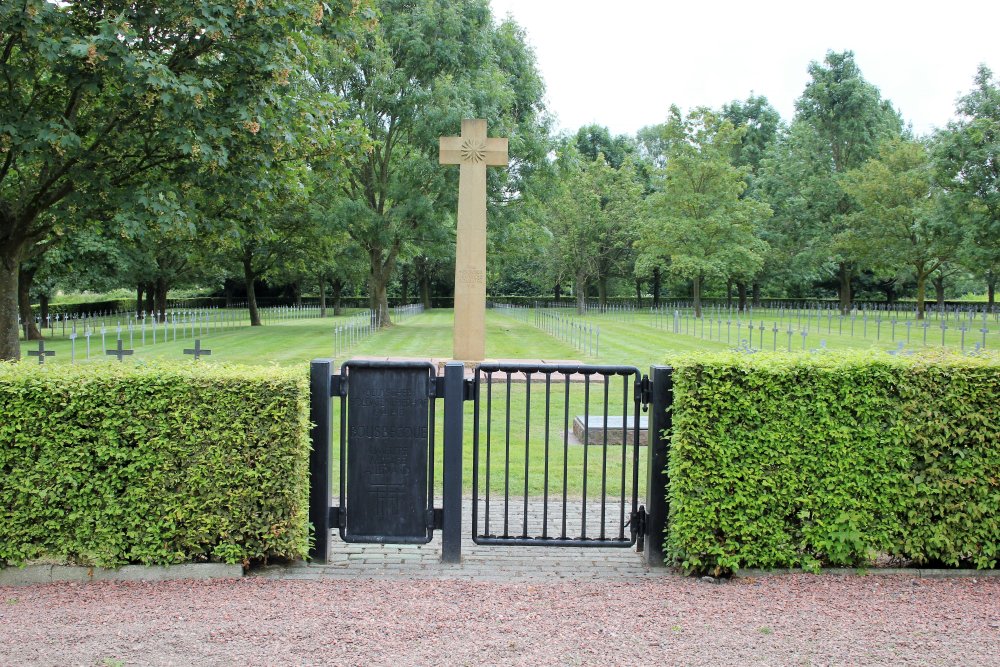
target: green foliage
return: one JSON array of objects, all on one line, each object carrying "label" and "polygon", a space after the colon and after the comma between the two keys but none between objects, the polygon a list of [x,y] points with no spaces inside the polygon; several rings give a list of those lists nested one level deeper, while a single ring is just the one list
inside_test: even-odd
[{"label": "green foliage", "polygon": [[995,358],[940,355],[901,357],[871,352],[801,356],[728,354],[675,361],[673,435],[669,464],[669,528],[666,546],[670,557],[688,570],[725,571],[748,567],[865,566],[879,553],[907,561],[993,568],[1000,555],[1000,364]]},{"label": "green foliage", "polygon": [[642,254],[655,257],[669,256],[668,273],[693,281],[693,294],[696,310],[700,316],[701,287],[707,278],[748,280],[761,268],[767,244],[755,234],[756,223],[772,215],[767,205],[755,200],[740,198],[746,187],[748,167],[736,168],[731,160],[746,132],[746,128],[737,128],[728,120],[705,108],[694,109],[685,120],[677,106],[671,108],[669,120],[659,129],[667,160],[661,174],[660,190],[649,198],[649,217],[640,230],[638,244]]},{"label": "green foliage", "polygon": [[36,557],[62,557],[84,564],[115,567],[126,563],[167,564],[204,560],[238,563],[269,557],[302,557],[308,548],[308,389],[303,373],[272,368],[188,364],[35,368],[26,364],[0,364],[0,539],[0,562],[20,563]]},{"label": "green foliage", "polygon": [[851,225],[857,249],[856,256],[864,257],[868,266],[891,273],[907,267],[916,281],[917,314],[923,315],[926,283],[929,277],[955,256],[962,240],[963,228],[942,204],[944,198],[932,181],[930,156],[926,146],[919,142],[897,139],[884,142],[877,157],[870,160],[858,169],[846,173],[843,184],[844,190],[861,206]]}]

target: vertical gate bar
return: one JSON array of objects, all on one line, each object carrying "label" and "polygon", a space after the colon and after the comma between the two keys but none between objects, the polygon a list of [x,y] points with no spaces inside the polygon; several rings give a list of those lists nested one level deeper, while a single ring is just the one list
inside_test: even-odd
[{"label": "vertical gate bar", "polygon": [[472,525],[473,535],[478,535],[479,525],[478,518],[479,480],[480,468],[479,464],[480,426],[480,392],[479,394],[481,372],[477,369],[474,378],[475,383],[473,419],[473,452],[472,475]]},{"label": "vertical gate bar", "polygon": [[487,373],[487,428],[486,451],[486,473],[484,517],[484,535],[489,535],[490,505],[491,473],[491,454],[492,410],[492,370]]},{"label": "vertical gate bar", "polygon": [[[626,475],[627,461],[626,457],[628,446],[628,392],[630,375],[623,375],[623,418],[622,443],[621,472],[621,494],[619,514],[619,539],[624,539],[626,488]],[[633,437],[637,437],[638,433],[636,424],[633,428]],[[633,499],[635,499],[635,494],[633,490]],[[632,507],[634,512],[636,507]]]},{"label": "vertical gate bar", "polygon": [[[434,509],[435,488],[434,483],[435,477],[434,473],[435,463],[435,434],[436,412],[436,396],[431,396],[428,400],[429,415],[428,434],[428,456],[429,464],[427,473],[428,481],[426,505],[428,509]],[[428,375],[428,383],[434,383],[436,379],[433,373]],[[428,388],[428,395],[430,395],[430,388]]]},{"label": "vertical gate bar", "polygon": [[647,512],[647,534],[644,543],[644,554],[648,567],[665,567],[664,544],[666,533],[669,509],[666,490],[669,480],[667,469],[672,425],[672,403],[673,395],[672,368],[668,366],[653,366],[650,370],[650,386],[651,390],[648,427],[646,504]]},{"label": "vertical gate bar", "polygon": [[550,421],[551,411],[550,407],[551,397],[551,372],[545,372],[545,423],[544,452],[543,509],[542,537],[547,538],[548,497],[549,485],[549,461],[550,439]]},{"label": "vertical gate bar", "polygon": [[[635,391],[633,403],[633,436],[632,475],[632,493],[631,516],[638,516],[639,507],[638,498],[639,489],[640,433],[640,413],[642,409],[642,397],[640,391]],[[638,551],[644,548],[645,531],[640,535],[636,533]],[[637,389],[641,388],[643,378],[636,367],[635,372],[635,381]],[[647,432],[647,443],[652,442],[649,438],[649,432]],[[647,450],[652,446],[647,444]],[[641,524],[637,528],[644,528]]]},{"label": "vertical gate bar", "polygon": [[532,373],[529,370],[526,374],[525,440],[524,457],[525,455],[524,472],[523,524],[522,529],[522,537],[528,537],[528,507],[529,473],[530,439],[530,418],[531,402],[530,395]]},{"label": "vertical gate bar", "polygon": [[600,519],[600,539],[605,539],[606,508],[607,494],[607,458],[608,436],[608,411],[610,388],[610,375],[604,373],[603,398],[603,412],[604,414],[602,452],[601,506]]},{"label": "vertical gate bar", "polygon": [[587,427],[584,431],[582,502],[581,513],[581,540],[586,538],[587,489],[588,475],[589,429],[590,378],[592,376],[588,373],[584,374],[585,385],[584,416]]},{"label": "vertical gate bar", "polygon": [[561,539],[567,539],[567,498],[568,476],[568,448],[569,426],[570,402],[570,382],[571,378],[569,374],[564,374],[565,394],[564,402],[563,457],[562,509],[562,514]]},{"label": "vertical gate bar", "polygon": [[332,359],[314,359],[310,365],[310,398],[311,444],[309,476],[310,487],[309,520],[313,527],[314,541],[309,553],[310,560],[323,563],[327,562],[329,554],[332,462],[330,452],[332,445]]},{"label": "vertical gate bar", "polygon": [[444,445],[443,468],[444,483],[443,490],[442,563],[457,563],[461,561],[462,511],[462,461],[464,364],[460,362],[448,362],[445,367]]},{"label": "vertical gate bar", "polygon": [[506,401],[504,414],[505,418],[505,452],[504,475],[504,526],[503,537],[509,537],[509,503],[510,497],[509,492],[510,470],[510,419],[511,397],[511,388],[512,380],[511,373],[508,369],[506,373]]}]

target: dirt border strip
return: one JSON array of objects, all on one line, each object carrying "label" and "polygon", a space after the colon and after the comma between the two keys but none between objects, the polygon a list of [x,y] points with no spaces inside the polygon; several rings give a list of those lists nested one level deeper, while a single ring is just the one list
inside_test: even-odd
[{"label": "dirt border strip", "polygon": [[148,566],[130,565],[116,569],[48,564],[19,567],[15,566],[0,568],[0,586],[18,586],[67,582],[84,583],[95,581],[142,581],[201,580],[235,578],[243,578],[243,569],[241,565],[231,565],[219,563],[190,563],[167,566]]},{"label": "dirt border strip", "polygon": [[897,568],[823,568],[817,574],[796,568],[769,570],[752,568],[740,570],[732,575],[732,578],[744,579],[777,576],[811,574],[834,576],[907,576],[913,578],[941,579],[960,578],[1000,578],[1000,569],[981,570],[971,569]]}]

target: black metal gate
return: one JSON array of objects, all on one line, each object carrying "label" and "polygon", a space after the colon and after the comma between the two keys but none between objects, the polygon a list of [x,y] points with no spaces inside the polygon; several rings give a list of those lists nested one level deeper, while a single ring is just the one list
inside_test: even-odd
[{"label": "black metal gate", "polygon": [[[310,410],[312,450],[310,458],[310,520],[315,534],[309,558],[326,562],[332,527],[347,541],[387,543],[427,543],[440,528],[442,562],[461,561],[464,417],[463,402],[474,401],[472,456],[472,538],[479,545],[639,547],[650,565],[663,565],[662,545],[666,520],[666,469],[672,394],[671,368],[652,367],[649,379],[632,366],[594,366],[570,364],[480,364],[468,380],[462,362],[448,362],[441,377],[430,363],[349,361],[335,375],[331,359],[316,359],[310,366]],[[435,401],[443,400],[442,508],[435,508]],[[333,400],[341,397],[339,506],[333,505]],[[639,471],[645,451],[646,504],[640,504]],[[643,425],[640,413],[649,406],[648,447],[641,447]]]},{"label": "black metal gate", "polygon": [[[478,544],[533,546],[620,547],[643,546],[646,511],[639,501],[640,440],[648,381],[635,367],[583,365],[506,363],[478,365],[474,381],[474,400],[472,506],[473,541]],[[511,480],[516,478],[517,488],[512,488]]]},{"label": "black metal gate", "polygon": [[431,542],[434,527],[434,470],[436,367],[426,362],[385,362],[352,360],[341,366],[340,503],[336,518],[341,538],[347,542],[417,544]]}]

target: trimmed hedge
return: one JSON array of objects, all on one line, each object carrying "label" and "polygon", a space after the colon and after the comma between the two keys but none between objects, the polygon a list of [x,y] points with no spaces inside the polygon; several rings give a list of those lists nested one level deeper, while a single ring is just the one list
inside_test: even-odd
[{"label": "trimmed hedge", "polygon": [[308,548],[308,384],[304,373],[276,369],[188,363],[144,365],[99,364],[43,367],[0,362],[0,563],[18,564],[40,557],[65,558],[81,564],[112,567],[130,563],[161,565],[204,560],[240,563],[271,557],[304,557]]},{"label": "trimmed hedge", "polygon": [[995,568],[1000,554],[1000,365],[996,358],[945,355],[898,357],[879,352],[804,355],[726,354],[675,363],[673,437],[668,466],[669,529],[665,545],[669,558],[688,570],[723,572],[748,567],[776,567],[867,566],[882,554],[913,563]]}]

